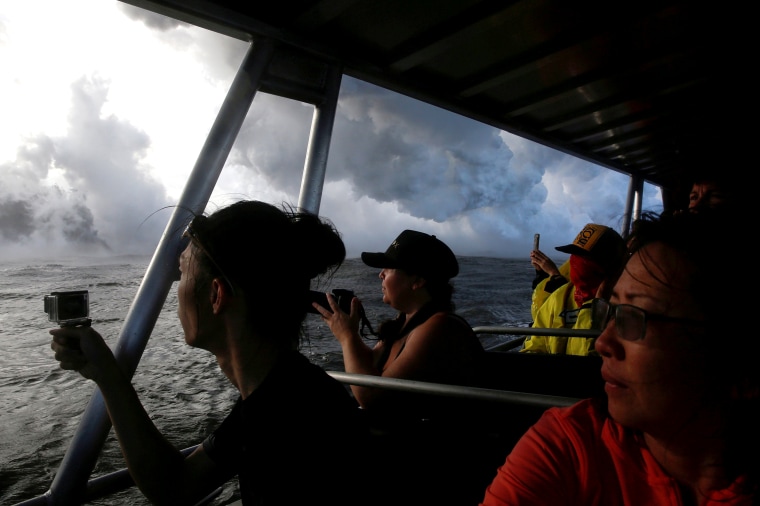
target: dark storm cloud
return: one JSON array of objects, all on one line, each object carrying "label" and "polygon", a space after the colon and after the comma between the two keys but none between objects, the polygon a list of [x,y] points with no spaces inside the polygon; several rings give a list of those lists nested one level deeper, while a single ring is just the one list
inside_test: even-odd
[{"label": "dark storm cloud", "polygon": [[5,240],[14,241],[18,241],[30,236],[34,229],[34,219],[30,202],[19,200],[13,200],[9,198],[0,203],[0,236]]},{"label": "dark storm cloud", "polygon": [[[341,92],[328,163],[327,181],[347,181],[353,187],[355,199],[365,196],[377,201],[398,203],[400,210],[414,216],[440,222],[476,210],[521,201],[537,187],[535,195],[545,199],[546,191],[541,182],[543,169],[537,166],[513,167],[513,152],[502,139],[498,130],[392,93],[346,78]],[[256,97],[228,163],[245,166],[264,176],[270,184],[293,195],[298,193],[313,109],[297,103],[262,95]],[[532,209],[537,210],[541,203],[540,199]]]},{"label": "dark storm cloud", "polygon": [[71,208],[65,209],[62,219],[62,234],[68,242],[80,245],[93,246],[109,251],[112,249],[101,239],[100,239],[94,225],[94,219],[90,209],[80,203],[75,203]]},{"label": "dark storm cloud", "polygon": [[[588,220],[617,226],[625,195],[625,182],[613,182],[606,191],[599,184],[607,177],[599,167],[440,109],[345,76],[342,82],[328,162],[325,190],[320,211],[332,214],[349,244],[373,238],[372,233],[387,227],[386,236],[408,226],[437,231],[469,253],[526,256],[535,232],[541,232],[550,244],[569,241]],[[287,193],[294,202],[299,193],[313,107],[259,93],[249,112],[227,162],[244,178],[246,173],[258,175],[271,189]],[[179,24],[176,29],[157,32],[160,38],[181,50],[193,53],[213,77],[233,75],[243,58],[248,46],[234,39],[216,37],[204,30],[189,31]],[[372,217],[369,208],[380,208],[381,215]],[[330,193],[331,183],[339,188],[337,196]],[[594,207],[595,202],[605,203],[605,208]],[[593,188],[594,199],[587,198]],[[238,180],[236,188],[245,187]]]},{"label": "dark storm cloud", "polygon": [[[498,130],[410,99],[347,79],[342,88],[339,113],[335,123],[334,143],[330,156],[330,177],[349,180],[359,196],[364,195],[380,202],[397,202],[401,210],[415,216],[440,222],[473,210],[500,204],[509,198],[510,192],[521,190],[514,186],[519,180],[510,168],[513,153],[500,138]],[[532,182],[540,184],[540,173]]]},{"label": "dark storm cloud", "polygon": [[[627,177],[437,108],[344,76],[336,115],[320,212],[337,223],[350,252],[382,251],[403,228],[414,228],[439,235],[458,253],[527,258],[534,233],[541,233],[543,250],[569,242],[587,221],[618,226],[627,188]],[[72,87],[72,101],[66,134],[57,138],[42,133],[30,138],[18,149],[16,159],[0,168],[0,233],[6,240],[0,246],[0,255],[8,243],[34,245],[39,252],[59,247],[80,247],[79,251],[151,252],[157,243],[170,210],[150,216],[169,203],[164,189],[149,175],[156,170],[143,164],[151,142],[146,133],[121,118],[102,115],[108,92],[108,82],[94,78],[78,80]],[[313,112],[312,106],[258,93],[231,152],[217,191],[248,199],[261,188],[268,199],[278,200],[284,193],[292,204],[297,201]],[[222,90],[229,85],[248,48],[248,44],[119,3],[129,17],[143,23],[158,40],[195,57],[203,66],[197,77]],[[166,75],[156,72],[145,79],[172,79],[172,67],[166,64]],[[60,187],[51,186],[51,181],[61,181]]]},{"label": "dark storm cloud", "polygon": [[261,93],[256,96],[243,124],[227,163],[244,167],[262,176],[272,186],[293,195],[298,195],[313,112],[313,108],[297,102]]},{"label": "dark storm cloud", "polygon": [[[567,244],[588,221],[620,227],[627,183],[626,178],[560,152],[451,113],[344,76],[329,154],[325,190],[319,211],[335,221],[353,254],[369,241],[382,250],[386,245],[377,237],[392,238],[403,228],[416,228],[443,236],[462,254],[528,257],[534,233],[541,233],[547,246]],[[313,107],[259,93],[255,99],[227,163],[262,177],[269,186],[298,198]],[[382,209],[376,217],[367,213],[369,202]],[[330,183],[337,185],[338,194],[330,193]]]},{"label": "dark storm cloud", "polygon": [[[150,141],[144,133],[113,116],[101,117],[101,110],[107,98],[107,83],[98,79],[83,78],[71,85],[72,103],[68,119],[69,124],[66,136],[54,137],[42,134],[27,138],[25,144],[17,150],[16,159],[0,167],[4,183],[0,189],[0,233],[5,238],[0,253],[12,255],[24,245],[38,257],[69,253],[150,253],[160,237],[165,219],[143,220],[167,204],[164,189],[148,175],[148,168],[140,165]],[[52,175],[64,184],[52,185],[46,180]]]},{"label": "dark storm cloud", "polygon": [[[547,212],[544,206],[549,193],[543,178],[547,174],[579,169],[567,164],[567,155],[508,136],[496,129],[344,76],[329,155],[325,190],[321,211],[335,220],[348,242],[366,237],[369,231],[378,231],[378,226],[389,228],[382,235],[390,235],[408,226],[448,234],[461,250],[473,254],[522,255],[534,232],[560,233],[565,241],[573,239],[573,220],[565,214]],[[291,195],[298,196],[313,107],[261,94],[254,101],[228,162],[262,175],[268,184]],[[395,206],[395,217],[377,216],[375,224],[356,207],[367,200]],[[329,194],[330,182],[350,188],[350,193]],[[591,168],[589,174],[599,174],[599,168]],[[447,222],[448,229],[436,228]],[[514,141],[514,150],[507,141]],[[554,222],[547,227],[543,221]]]}]

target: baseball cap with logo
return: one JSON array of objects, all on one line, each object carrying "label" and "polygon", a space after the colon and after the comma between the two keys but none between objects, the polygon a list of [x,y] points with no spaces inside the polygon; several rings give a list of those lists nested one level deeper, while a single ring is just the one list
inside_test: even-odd
[{"label": "baseball cap with logo", "polygon": [[609,227],[597,224],[589,223],[584,227],[571,244],[554,248],[561,252],[567,253],[589,258],[604,266],[613,266],[619,264],[625,251],[625,243],[621,236],[614,230]]},{"label": "baseball cap with logo", "polygon": [[447,280],[456,276],[459,271],[458,261],[450,248],[434,236],[412,230],[404,230],[391,244],[384,253],[362,252],[361,257],[363,262],[370,267],[402,269],[412,274],[417,274],[426,278]]}]

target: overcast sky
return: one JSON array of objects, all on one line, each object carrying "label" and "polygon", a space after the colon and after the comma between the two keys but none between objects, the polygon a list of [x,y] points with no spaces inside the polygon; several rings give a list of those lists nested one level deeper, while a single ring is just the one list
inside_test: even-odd
[{"label": "overcast sky", "polygon": [[[87,255],[152,254],[179,196],[247,48],[245,43],[110,0],[2,0],[0,10],[0,259]],[[534,233],[540,233],[542,249],[558,260],[566,257],[552,248],[570,242],[586,222],[620,227],[629,178],[498,130],[344,76],[341,89],[320,214],[331,219],[342,233],[350,257],[365,251],[383,251],[402,230],[409,228],[437,235],[458,254],[528,258]],[[297,203],[313,107],[260,93],[256,97],[212,197],[209,211],[242,198]],[[644,208],[660,210],[659,190],[646,185]]]}]

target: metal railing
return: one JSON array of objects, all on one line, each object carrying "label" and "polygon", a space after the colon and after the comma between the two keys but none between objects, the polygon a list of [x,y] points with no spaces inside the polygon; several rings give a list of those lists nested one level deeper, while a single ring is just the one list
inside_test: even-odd
[{"label": "metal railing", "polygon": [[534,335],[539,336],[548,336],[592,338],[597,338],[602,331],[587,329],[570,329],[548,328],[520,327],[486,326],[475,326],[472,330],[477,334],[515,335],[520,337],[503,342],[498,343],[486,348],[489,351],[507,351],[512,350],[522,345],[526,337]]}]

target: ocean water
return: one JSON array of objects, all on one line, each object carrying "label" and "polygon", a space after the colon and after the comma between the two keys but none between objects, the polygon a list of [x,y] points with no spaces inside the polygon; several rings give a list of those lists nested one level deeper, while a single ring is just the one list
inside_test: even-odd
[{"label": "ocean water", "polygon": [[[76,372],[61,370],[53,356],[48,331],[54,324],[48,322],[43,303],[44,294],[62,290],[89,290],[92,324],[113,348],[149,262],[149,257],[119,257],[107,259],[84,258],[47,262],[21,261],[0,263],[0,505],[10,505],[42,495],[48,490],[95,387]],[[238,394],[220,372],[211,354],[185,345],[177,314],[176,285],[170,292],[132,381],[141,399],[157,426],[178,449],[195,445],[224,418]],[[460,275],[453,280],[456,310],[474,326],[529,326],[531,281],[535,273],[527,257],[523,259],[460,257]],[[362,301],[373,328],[396,312],[383,303],[377,269],[367,267],[358,259],[348,259],[334,277],[319,289],[345,288],[353,290]],[[343,370],[340,348],[327,327],[314,315],[307,315],[305,330],[307,338],[301,351],[313,362],[328,370]],[[93,473],[94,477],[126,467],[111,431]],[[94,503],[98,505],[137,506],[150,504],[134,488]],[[226,504],[236,498],[237,488],[233,479],[213,505]],[[483,335],[485,346],[506,338]]]}]

